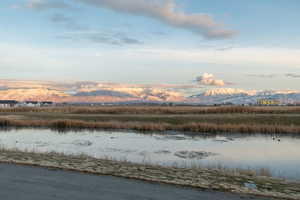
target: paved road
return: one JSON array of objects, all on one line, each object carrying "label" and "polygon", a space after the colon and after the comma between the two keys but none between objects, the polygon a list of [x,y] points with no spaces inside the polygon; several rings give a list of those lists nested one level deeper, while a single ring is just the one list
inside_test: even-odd
[{"label": "paved road", "polygon": [[156,184],[108,176],[100,176],[90,175],[72,172],[69,172],[24,166],[18,166],[6,164],[0,164],[0,199],[11,200],[96,200],[207,200],[251,200],[265,200],[267,199],[259,198],[241,197],[237,195],[226,193],[207,191],[202,191],[161,184]]}]

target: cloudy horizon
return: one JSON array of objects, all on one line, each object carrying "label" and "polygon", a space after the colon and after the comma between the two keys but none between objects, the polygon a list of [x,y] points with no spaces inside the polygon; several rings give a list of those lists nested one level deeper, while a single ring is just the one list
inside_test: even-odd
[{"label": "cloudy horizon", "polygon": [[[0,10],[3,14],[0,23],[5,30],[0,33],[2,40],[0,44],[0,65],[2,70],[0,79],[10,79],[70,82],[89,81],[145,85],[151,86],[170,85],[184,94],[193,94],[216,88],[231,88],[249,90],[295,90],[300,91],[300,31],[298,23],[300,3],[296,1],[287,2],[282,0],[275,2],[254,0],[250,2],[225,1],[171,0],[126,0],[122,1],[112,0],[12,0],[1,3]],[[281,13],[280,20],[277,13]]]}]

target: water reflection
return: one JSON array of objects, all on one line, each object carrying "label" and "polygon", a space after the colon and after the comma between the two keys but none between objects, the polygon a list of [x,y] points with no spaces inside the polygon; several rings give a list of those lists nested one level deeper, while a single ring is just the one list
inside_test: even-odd
[{"label": "water reflection", "polygon": [[85,154],[99,158],[112,158],[118,160],[126,160],[139,163],[144,162],[163,165],[175,165],[181,167],[210,166],[250,169],[269,169],[273,176],[285,177],[296,179],[300,179],[300,138],[289,135],[267,135],[257,134],[253,135],[239,134],[182,134],[174,132],[162,133],[164,134],[152,133],[116,132],[108,131],[71,131],[60,133],[45,129],[23,129],[15,130],[0,131],[0,143],[3,148],[17,148],[21,150],[25,150],[41,152],[48,152],[53,151],[68,154]]}]

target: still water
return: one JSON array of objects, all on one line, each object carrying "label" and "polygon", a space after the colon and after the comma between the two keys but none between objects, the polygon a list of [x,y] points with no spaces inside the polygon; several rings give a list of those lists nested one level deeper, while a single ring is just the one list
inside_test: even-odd
[{"label": "still water", "polygon": [[206,166],[221,166],[229,168],[237,168],[257,170],[262,169],[268,169],[271,173],[274,176],[300,180],[300,138],[287,136],[269,136],[257,134],[256,135],[228,134],[224,135],[220,134],[209,137],[182,134],[178,133],[154,134],[142,134],[130,132],[88,131],[60,133],[54,131],[41,129],[24,129],[22,130],[0,131],[0,146],[7,149],[16,148],[20,150],[24,150],[40,152],[56,152],[68,154],[84,154],[98,158],[110,158],[116,160],[125,160],[140,163],[148,163],[181,167]]}]

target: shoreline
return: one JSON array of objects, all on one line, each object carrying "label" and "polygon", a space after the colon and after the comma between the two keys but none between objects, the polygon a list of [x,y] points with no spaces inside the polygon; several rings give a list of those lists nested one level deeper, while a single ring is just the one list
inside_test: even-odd
[{"label": "shoreline", "polygon": [[[6,150],[2,149],[0,152],[0,163],[9,163],[13,164],[33,166],[71,171],[99,175],[107,175],[145,181],[157,183],[170,184],[179,186],[230,192],[241,194],[268,197],[276,199],[296,200],[300,198],[300,182],[260,176],[238,175],[231,174],[224,171],[212,169],[166,167],[160,166],[133,163],[121,161],[115,161],[90,157],[84,155],[76,156],[69,156],[57,153],[46,153],[24,152],[13,150]],[[254,184],[256,185],[256,189],[250,189],[245,186],[245,183]]]}]

